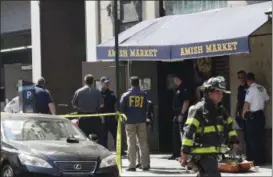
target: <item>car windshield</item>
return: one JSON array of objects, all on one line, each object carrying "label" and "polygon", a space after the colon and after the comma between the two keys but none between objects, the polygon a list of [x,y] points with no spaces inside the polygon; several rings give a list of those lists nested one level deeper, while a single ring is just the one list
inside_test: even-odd
[{"label": "car windshield", "polygon": [[70,121],[57,119],[29,119],[25,118],[27,119],[5,119],[1,122],[3,126],[3,132],[5,136],[8,140],[20,141],[37,140],[62,140],[66,139],[71,136],[73,136],[78,139],[81,140],[86,140],[86,138],[77,127],[74,126]]}]

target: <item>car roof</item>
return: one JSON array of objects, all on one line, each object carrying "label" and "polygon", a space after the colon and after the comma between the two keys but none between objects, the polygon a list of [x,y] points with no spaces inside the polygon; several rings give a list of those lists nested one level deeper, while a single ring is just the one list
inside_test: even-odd
[{"label": "car roof", "polygon": [[1,112],[1,119],[35,119],[37,118],[42,119],[44,120],[49,119],[53,120],[51,119],[57,120],[68,121],[68,119],[63,118],[59,116],[46,114],[42,114],[28,113],[11,113]]}]

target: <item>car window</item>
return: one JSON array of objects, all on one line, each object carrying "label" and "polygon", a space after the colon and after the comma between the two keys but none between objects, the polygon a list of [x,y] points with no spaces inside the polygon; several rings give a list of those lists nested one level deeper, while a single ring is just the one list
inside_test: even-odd
[{"label": "car window", "polygon": [[31,140],[62,140],[72,135],[76,138],[80,139],[81,140],[85,140],[86,138],[81,132],[78,128],[75,127],[70,121],[54,120],[46,119],[48,120],[30,119],[22,120],[24,119],[21,120],[6,120],[3,122],[4,132],[7,139],[12,140],[24,141]]}]

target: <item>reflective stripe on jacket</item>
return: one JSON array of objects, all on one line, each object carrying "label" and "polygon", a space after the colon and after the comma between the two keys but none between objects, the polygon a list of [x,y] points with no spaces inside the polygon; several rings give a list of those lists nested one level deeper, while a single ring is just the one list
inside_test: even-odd
[{"label": "reflective stripe on jacket", "polygon": [[210,102],[203,100],[190,108],[188,116],[184,130],[184,136],[182,140],[182,152],[189,154],[212,154],[219,153],[220,147],[224,140],[228,140],[228,143],[232,143],[237,142],[237,135],[236,131],[232,127],[233,123],[232,119],[229,115],[225,109],[221,104],[216,106]]}]

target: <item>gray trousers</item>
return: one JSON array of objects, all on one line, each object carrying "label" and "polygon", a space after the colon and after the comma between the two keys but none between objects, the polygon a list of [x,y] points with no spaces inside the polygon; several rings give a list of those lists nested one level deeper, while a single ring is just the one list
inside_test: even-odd
[{"label": "gray trousers", "polygon": [[147,132],[146,123],[140,123],[136,124],[126,124],[125,128],[127,136],[128,154],[129,168],[136,168],[136,160],[137,148],[137,144],[139,145],[140,151],[140,160],[143,167],[145,168],[149,166],[148,148],[147,141]]},{"label": "gray trousers", "polygon": [[[150,155],[149,140],[149,128],[146,124],[147,138],[147,143],[148,153],[148,157],[149,159],[148,160],[150,166]],[[140,149],[138,144],[137,146],[137,164],[141,164],[140,155]]]}]

